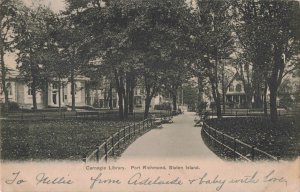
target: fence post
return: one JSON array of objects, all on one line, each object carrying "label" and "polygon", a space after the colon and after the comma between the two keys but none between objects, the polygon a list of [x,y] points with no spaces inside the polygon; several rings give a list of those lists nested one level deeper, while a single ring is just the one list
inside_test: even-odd
[{"label": "fence post", "polygon": [[112,147],[112,154],[114,157],[115,152],[114,141],[114,136],[112,135],[111,143]]},{"label": "fence post", "polygon": [[86,155],[83,155],[82,157],[82,161],[85,163],[87,163],[87,159]]},{"label": "fence post", "polygon": [[252,146],[251,149],[251,157],[253,162],[255,157],[255,152],[254,148],[256,147]]},{"label": "fence post", "polygon": [[129,139],[131,139],[131,128],[129,123]]},{"label": "fence post", "polygon": [[236,138],[234,138],[234,160],[236,160]]},{"label": "fence post", "polygon": [[117,136],[118,134],[118,148],[120,148],[120,132],[119,130]]},{"label": "fence post", "polygon": [[99,148],[97,146],[97,148],[96,151],[97,149],[96,154],[96,161],[99,162]]},{"label": "fence post", "polygon": [[225,144],[224,142],[225,142],[224,132],[222,132],[222,141],[223,139],[222,143]]},{"label": "fence post", "polygon": [[123,143],[125,143],[126,139],[126,126],[123,130],[123,135],[124,133],[123,138],[124,136]]},{"label": "fence post", "polygon": [[144,127],[145,121],[143,119],[143,130],[144,132]]},{"label": "fence post", "polygon": [[108,151],[107,142],[106,140],[104,148],[105,152],[105,162],[107,162],[108,156]]},{"label": "fence post", "polygon": [[133,131],[133,135],[135,135],[136,129],[136,125],[134,120]]}]

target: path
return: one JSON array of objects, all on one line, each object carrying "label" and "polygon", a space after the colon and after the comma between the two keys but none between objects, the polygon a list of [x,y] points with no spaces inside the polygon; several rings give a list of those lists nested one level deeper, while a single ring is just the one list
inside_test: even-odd
[{"label": "path", "polygon": [[194,127],[194,123],[195,113],[186,112],[185,114],[177,116],[173,118],[174,123],[170,124],[163,124],[163,128],[159,129],[154,129],[139,138],[125,150],[121,157],[121,160],[133,158],[185,158],[187,157],[200,159],[207,158],[219,159],[214,153],[210,151],[204,143],[200,133],[201,127]]}]

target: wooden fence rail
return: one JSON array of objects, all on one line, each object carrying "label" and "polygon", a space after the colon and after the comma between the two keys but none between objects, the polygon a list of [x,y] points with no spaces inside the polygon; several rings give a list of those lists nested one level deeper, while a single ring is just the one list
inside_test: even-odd
[{"label": "wooden fence rail", "polygon": [[222,146],[226,148],[234,153],[234,158],[235,160],[239,157],[245,160],[250,161],[254,161],[263,157],[269,159],[278,161],[280,159],[256,147],[239,140],[221,131],[215,129],[215,128],[211,127],[205,122],[203,122],[203,130],[208,137],[210,138],[211,144],[217,143]]},{"label": "wooden fence rail", "polygon": [[145,119],[143,121],[129,125],[120,130],[112,135],[108,138],[90,154],[90,155],[83,159],[84,162],[88,162],[94,160],[96,160],[96,162],[103,161],[107,162],[109,155],[114,156],[117,148],[118,150],[123,143],[124,146],[125,142],[131,140],[135,134],[143,132],[148,129],[152,128],[154,124],[153,119]]}]

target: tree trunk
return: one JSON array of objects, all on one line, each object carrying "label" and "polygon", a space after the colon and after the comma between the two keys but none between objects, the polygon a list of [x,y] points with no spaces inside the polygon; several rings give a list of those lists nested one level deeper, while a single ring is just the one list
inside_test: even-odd
[{"label": "tree trunk", "polygon": [[4,49],[3,51],[4,47],[2,45],[2,41],[1,39],[1,43],[0,47],[1,51],[0,55],[1,63],[1,79],[2,87],[4,95],[5,108],[8,109],[8,104],[9,100],[8,96],[8,92],[6,84],[6,68],[4,58]]},{"label": "tree trunk", "polygon": [[270,111],[271,121],[274,123],[276,123],[278,118],[277,109],[277,105],[276,101],[277,97],[277,90],[273,88],[270,87]]},{"label": "tree trunk", "polygon": [[148,96],[146,96],[145,101],[145,108],[144,115],[144,119],[148,118],[150,107],[151,102],[151,98]]},{"label": "tree trunk", "polygon": [[225,106],[225,100],[226,94],[225,79],[224,81],[225,76],[224,78],[225,75],[224,72],[225,74],[224,70],[225,66],[223,65],[225,65],[223,61],[222,64],[222,100],[223,106],[222,104],[223,108],[223,112],[224,114],[226,109]]},{"label": "tree trunk", "polygon": [[43,96],[43,104],[46,109],[48,106],[48,83],[47,81],[44,85]]},{"label": "tree trunk", "polygon": [[203,79],[202,78],[198,76],[198,83],[197,81],[198,85],[198,99],[197,97],[198,101],[198,105],[202,102],[203,98],[202,100],[203,94],[203,81],[202,83]]},{"label": "tree trunk", "polygon": [[240,71],[242,79],[243,84],[246,97],[245,100],[246,98],[246,105],[248,109],[252,108],[252,102],[253,92],[249,77],[250,75],[249,69],[249,65],[247,64],[243,65],[245,66],[245,70],[244,72],[243,66],[240,62],[239,67],[240,65]]},{"label": "tree trunk", "polygon": [[31,87],[32,91],[32,95],[33,109],[35,112],[37,110],[37,106],[36,95],[36,78],[34,74],[32,77],[32,82]]},{"label": "tree trunk", "polygon": [[126,84],[125,88],[126,87],[125,91],[124,100],[124,118],[126,119],[128,118],[129,106],[129,93],[130,89],[129,91],[130,87],[130,79],[127,75],[126,80]]},{"label": "tree trunk", "polygon": [[135,79],[133,75],[131,78],[130,86],[129,97],[129,112],[132,113],[133,113],[134,109],[134,95],[135,81],[134,83]]},{"label": "tree trunk", "polygon": [[118,98],[119,96],[118,100],[119,114],[119,118],[120,120],[124,120],[124,116],[123,103],[123,91],[122,90],[118,90]]},{"label": "tree trunk", "polygon": [[109,107],[111,111],[113,108],[113,99],[112,88],[112,84],[110,81],[109,94]]},{"label": "tree trunk", "polygon": [[177,111],[177,95],[175,91],[172,95],[172,101],[173,107],[173,111]]},{"label": "tree trunk", "polygon": [[129,112],[132,113],[134,112],[134,88],[131,88],[129,92]]},{"label": "tree trunk", "polygon": [[71,89],[72,103],[72,111],[75,111],[75,90],[76,92],[75,87],[74,72],[74,68],[72,65],[71,70]]},{"label": "tree trunk", "polygon": [[125,93],[124,87],[123,76],[122,72],[118,73],[118,72],[119,71],[115,70],[116,90],[117,88],[118,98],[118,102],[119,114],[119,118],[120,120],[124,120],[124,110],[123,101],[123,97]]},{"label": "tree trunk", "polygon": [[215,104],[216,104],[217,113],[217,117],[220,118],[222,117],[221,104],[221,100],[219,91],[218,86],[218,65],[219,61],[218,54],[218,50],[216,47],[215,60],[215,65],[213,69],[214,70],[212,81],[213,79],[212,83],[213,87],[213,92],[216,93],[212,95],[214,95]]},{"label": "tree trunk", "polygon": [[267,106],[267,91],[268,87],[267,86],[267,82],[265,82],[264,90],[263,99],[264,113],[264,114],[267,118],[268,115]]},{"label": "tree trunk", "polygon": [[261,93],[261,89],[259,84],[258,82],[255,86],[254,100],[254,104],[255,108],[262,108],[262,104]]},{"label": "tree trunk", "polygon": [[[252,99],[253,95],[250,89],[251,88],[246,88],[245,87],[246,100],[246,104],[249,109],[253,108],[252,107]],[[246,91],[246,89],[247,89],[249,90]]]},{"label": "tree trunk", "polygon": [[281,44],[275,44],[274,49],[274,64],[272,68],[271,76],[268,82],[270,93],[270,115],[272,123],[276,125],[278,119],[277,108],[277,100],[278,88],[281,83],[282,77],[283,77],[283,73],[285,66],[285,64],[282,57],[283,52],[283,48]]},{"label": "tree trunk", "polygon": [[89,105],[93,105],[91,104],[91,100],[90,89],[91,91],[90,84],[88,83],[84,84],[86,85],[86,91],[85,89],[86,95],[86,104]]},{"label": "tree trunk", "polygon": [[215,86],[213,82],[211,82],[212,84],[212,93],[215,103],[217,113],[217,117],[220,118],[222,117],[221,105],[220,100],[220,95],[218,91],[216,86]]},{"label": "tree trunk", "polygon": [[59,77],[58,88],[58,93],[59,101],[58,99],[59,103],[59,110],[61,110],[61,81]]}]

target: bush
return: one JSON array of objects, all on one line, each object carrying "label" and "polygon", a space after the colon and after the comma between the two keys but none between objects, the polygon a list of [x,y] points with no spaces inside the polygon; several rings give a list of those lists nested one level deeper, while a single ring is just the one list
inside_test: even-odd
[{"label": "bush", "polygon": [[202,113],[205,109],[206,111],[207,105],[209,103],[206,102],[200,101],[202,102],[199,102],[197,106],[198,112],[198,113]]},{"label": "bush", "polygon": [[156,110],[171,110],[171,104],[169,103],[163,103],[159,105],[155,105],[154,108]]},{"label": "bush", "polygon": [[18,103],[14,102],[9,102],[8,105],[8,109],[6,105],[5,107],[5,103],[1,103],[1,114],[8,112],[12,112],[19,111],[20,108]]}]

